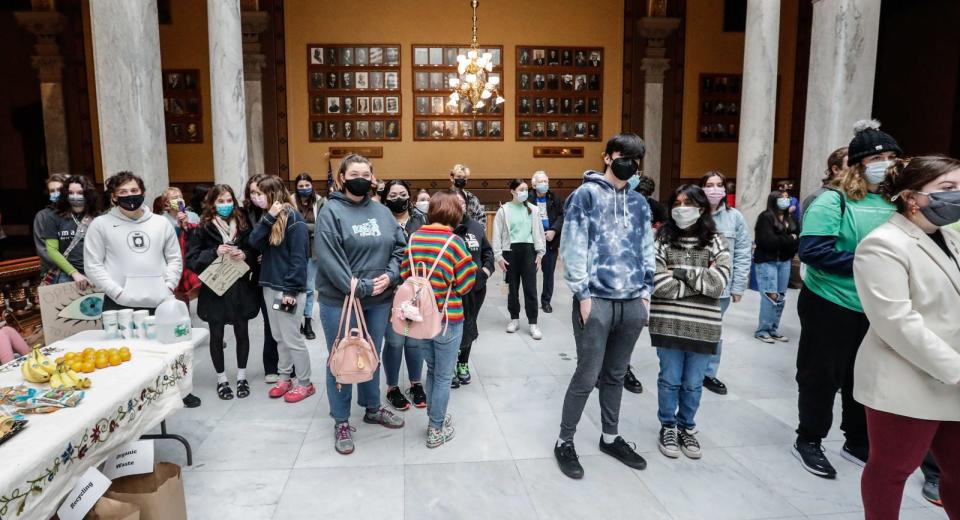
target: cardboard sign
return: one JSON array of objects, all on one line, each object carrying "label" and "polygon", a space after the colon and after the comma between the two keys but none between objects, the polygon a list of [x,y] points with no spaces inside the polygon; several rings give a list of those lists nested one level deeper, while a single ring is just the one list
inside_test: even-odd
[{"label": "cardboard sign", "polygon": [[240,278],[249,270],[249,266],[244,262],[231,259],[225,256],[220,256],[206,269],[199,276],[200,280],[219,296],[221,296]]},{"label": "cardboard sign", "polygon": [[56,513],[61,520],[82,520],[109,488],[112,482],[95,468],[91,467],[81,476]]},{"label": "cardboard sign", "polygon": [[132,442],[121,446],[112,454],[108,457],[104,465],[103,473],[110,479],[115,479],[124,476],[151,473],[154,469],[154,443],[151,439]]},{"label": "cardboard sign", "polygon": [[71,336],[81,331],[102,328],[101,317],[103,301],[103,293],[91,288],[79,290],[74,282],[60,284],[39,286],[39,295],[42,324],[46,345]]}]

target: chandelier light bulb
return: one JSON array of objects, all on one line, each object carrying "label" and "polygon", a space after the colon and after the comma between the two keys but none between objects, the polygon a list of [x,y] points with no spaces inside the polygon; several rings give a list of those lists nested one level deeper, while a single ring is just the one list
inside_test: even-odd
[{"label": "chandelier light bulb", "polygon": [[484,107],[485,105],[484,101],[480,100],[482,101],[478,101],[474,106],[474,110],[475,112],[480,109]]},{"label": "chandelier light bulb", "polygon": [[478,56],[478,54],[477,50],[473,49],[472,49],[468,51],[467,56],[470,60],[476,60]]},{"label": "chandelier light bulb", "polygon": [[505,102],[505,99],[501,96],[498,95],[498,96],[495,101],[495,105],[499,105]]},{"label": "chandelier light bulb", "polygon": [[487,71],[491,71],[493,70],[493,66],[491,62],[487,62],[485,67]]},{"label": "chandelier light bulb", "polygon": [[458,74],[463,75],[466,71],[467,66],[467,62],[465,61],[461,61],[458,66]]},{"label": "chandelier light bulb", "polygon": [[492,57],[493,57],[492,53],[488,52],[484,52],[486,53],[483,53],[482,58],[484,62],[492,62]]},{"label": "chandelier light bulb", "polygon": [[460,97],[459,93],[455,92],[454,92],[449,95],[450,100],[454,102],[459,101]]},{"label": "chandelier light bulb", "polygon": [[493,86],[495,86],[499,84],[501,79],[497,76],[493,76],[489,78],[488,83]]},{"label": "chandelier light bulb", "polygon": [[476,83],[477,81],[477,75],[472,73],[469,73],[465,75],[464,81],[469,84],[472,85]]},{"label": "chandelier light bulb", "polygon": [[449,80],[449,84],[450,88],[454,88],[455,89],[459,87],[460,83],[460,82],[459,78],[450,78]]},{"label": "chandelier light bulb", "polygon": [[483,99],[485,100],[491,97],[491,95],[492,95],[490,91],[485,89],[481,94],[481,99]]}]

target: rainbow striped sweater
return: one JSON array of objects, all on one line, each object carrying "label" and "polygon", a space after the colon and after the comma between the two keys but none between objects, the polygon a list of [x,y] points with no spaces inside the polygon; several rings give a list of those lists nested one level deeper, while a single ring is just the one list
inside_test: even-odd
[{"label": "rainbow striped sweater", "polygon": [[422,262],[429,271],[449,237],[454,236],[433,273],[430,279],[439,310],[443,309],[448,287],[452,287],[447,308],[447,316],[450,322],[458,322],[464,320],[462,297],[472,289],[475,283],[477,267],[462,238],[453,234],[450,227],[439,224],[430,224],[421,227],[409,236],[408,251],[404,256],[400,270],[401,279],[409,278],[412,274],[410,263],[411,252],[414,262],[419,266]]}]

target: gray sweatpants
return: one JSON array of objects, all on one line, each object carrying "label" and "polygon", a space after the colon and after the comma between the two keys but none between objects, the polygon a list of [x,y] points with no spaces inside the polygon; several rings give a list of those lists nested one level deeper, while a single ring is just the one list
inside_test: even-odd
[{"label": "gray sweatpants", "polygon": [[629,300],[610,300],[593,298],[591,311],[585,324],[581,319],[578,300],[574,299],[572,316],[574,336],[578,358],[576,370],[568,386],[563,403],[560,438],[564,441],[572,441],[586,403],[593,389],[598,387],[601,412],[602,432],[611,435],[618,434],[618,423],[624,379],[636,341],[648,319],[648,313],[640,298]]},{"label": "gray sweatpants", "polygon": [[263,293],[271,332],[278,345],[278,372],[280,380],[289,380],[294,364],[297,369],[297,379],[300,385],[308,385],[310,381],[311,369],[309,353],[303,336],[300,332],[300,325],[305,302],[305,293],[298,293],[296,308],[293,313],[287,313],[273,308],[273,301],[283,296],[282,292],[264,286]]}]

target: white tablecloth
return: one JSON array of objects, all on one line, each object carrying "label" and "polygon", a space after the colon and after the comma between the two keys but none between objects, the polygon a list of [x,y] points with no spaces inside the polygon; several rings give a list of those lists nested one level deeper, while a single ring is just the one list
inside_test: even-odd
[{"label": "white tablecloth", "polygon": [[[44,348],[44,352],[52,358],[88,347],[107,348],[129,347],[132,353],[131,361],[86,375],[93,382],[79,406],[43,415],[26,415],[29,422],[26,429],[0,446],[0,520],[46,520],[52,517],[62,500],[74,485],[76,479],[90,467],[99,466],[118,446],[137,439],[182,406],[182,399],[192,388],[193,348],[207,339],[208,330],[194,328],[190,341],[166,345],[152,340],[105,340],[101,330],[85,331]],[[0,386],[13,386],[25,383],[15,362],[0,367]]]}]

